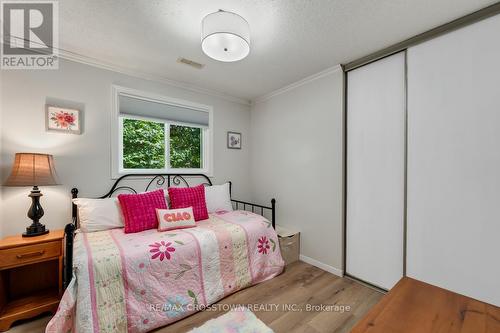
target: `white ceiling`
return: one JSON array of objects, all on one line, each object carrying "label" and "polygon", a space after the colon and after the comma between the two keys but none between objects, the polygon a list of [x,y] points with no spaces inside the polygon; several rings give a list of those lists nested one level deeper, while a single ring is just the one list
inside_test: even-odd
[{"label": "white ceiling", "polygon": [[[64,50],[93,58],[106,63],[225,93],[240,98],[251,100],[332,66],[353,60],[496,2],[496,0],[216,0],[61,0],[59,4],[60,16],[60,47]],[[201,50],[200,41],[201,20],[205,15],[220,9],[236,12],[246,18],[251,27],[251,54],[245,59],[236,63],[220,63],[205,56]],[[207,65],[199,70],[175,62],[178,57],[184,57]]]}]

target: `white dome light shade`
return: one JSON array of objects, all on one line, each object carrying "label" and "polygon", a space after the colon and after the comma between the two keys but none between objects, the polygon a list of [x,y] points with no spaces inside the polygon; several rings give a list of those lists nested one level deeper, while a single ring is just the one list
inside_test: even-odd
[{"label": "white dome light shade", "polygon": [[232,62],[240,60],[246,57],[250,51],[250,35],[248,22],[242,17],[234,13],[223,11],[223,10],[209,14],[202,20],[202,50],[208,56],[216,60],[224,62]]}]

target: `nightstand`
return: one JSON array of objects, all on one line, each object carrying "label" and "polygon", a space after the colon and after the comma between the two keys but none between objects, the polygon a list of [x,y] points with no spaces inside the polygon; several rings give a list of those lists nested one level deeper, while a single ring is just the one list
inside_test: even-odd
[{"label": "nightstand", "polygon": [[63,248],[64,230],[56,230],[44,235],[33,237],[12,236],[0,240],[0,332],[8,330],[13,322],[22,319],[27,319],[45,312],[56,312],[63,289],[62,277],[63,271]]}]

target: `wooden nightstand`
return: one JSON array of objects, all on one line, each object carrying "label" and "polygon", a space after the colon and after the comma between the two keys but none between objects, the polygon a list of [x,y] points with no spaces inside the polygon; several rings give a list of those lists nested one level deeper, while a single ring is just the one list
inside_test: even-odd
[{"label": "wooden nightstand", "polygon": [[56,312],[63,289],[62,277],[63,271],[63,248],[64,230],[54,230],[45,235],[33,237],[12,236],[0,240],[0,332],[8,330],[13,322],[22,319],[27,319],[45,312]]}]

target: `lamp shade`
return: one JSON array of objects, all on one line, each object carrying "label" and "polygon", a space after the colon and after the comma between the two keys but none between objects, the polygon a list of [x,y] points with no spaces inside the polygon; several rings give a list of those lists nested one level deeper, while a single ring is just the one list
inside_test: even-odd
[{"label": "lamp shade", "polygon": [[48,154],[28,153],[16,153],[14,162],[11,173],[4,185],[7,186],[37,186],[58,185],[54,164],[53,156]]},{"label": "lamp shade", "polygon": [[205,16],[202,22],[202,50],[208,56],[216,60],[224,62],[232,62],[240,60],[246,57],[250,51],[250,37],[249,24],[244,18],[237,14],[220,10]]}]

